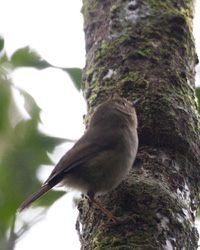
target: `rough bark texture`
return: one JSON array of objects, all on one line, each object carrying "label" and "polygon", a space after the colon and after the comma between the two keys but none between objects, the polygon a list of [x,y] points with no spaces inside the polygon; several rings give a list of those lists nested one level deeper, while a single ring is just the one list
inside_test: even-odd
[{"label": "rough bark texture", "polygon": [[194,224],[198,203],[200,163],[199,154],[199,125],[194,86],[194,79],[196,58],[194,42],[192,34],[192,23],[194,2],[190,0],[136,0],[132,1],[124,0],[84,0],[82,10],[85,22],[84,26],[86,38],[87,61],[83,78],[83,91],[87,101],[89,113],[112,93],[116,92],[121,96],[131,100],[141,96],[145,96],[145,102],[137,108],[139,123],[139,137],[140,145],[137,159],[129,176],[117,189],[99,198],[106,208],[113,212],[118,217],[125,218],[135,215],[132,219],[128,219],[126,224],[118,225],[112,225],[106,228],[100,226],[109,220],[95,207],[90,207],[85,200],[81,201],[79,205],[80,215],[78,228],[82,222],[82,230],[79,230],[82,249],[107,249],[180,250],[197,249],[198,234]]}]

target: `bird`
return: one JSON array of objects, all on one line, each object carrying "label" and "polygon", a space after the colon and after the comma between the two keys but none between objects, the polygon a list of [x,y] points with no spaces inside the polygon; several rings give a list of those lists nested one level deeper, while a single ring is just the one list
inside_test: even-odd
[{"label": "bird", "polygon": [[52,171],[50,175],[44,183],[41,188],[24,201],[18,209],[18,213],[29,207],[32,203],[58,184],[73,189],[81,191],[83,194],[115,223],[119,222],[118,218],[105,208],[101,203],[96,200],[96,196],[99,195],[104,194],[114,189],[124,180],[134,163],[138,149],[138,137],[137,128],[138,124],[135,106],[143,100],[141,97],[132,102],[115,94],[99,105],[93,113],[89,122],[87,130],[85,133],[74,145],[60,160]]}]

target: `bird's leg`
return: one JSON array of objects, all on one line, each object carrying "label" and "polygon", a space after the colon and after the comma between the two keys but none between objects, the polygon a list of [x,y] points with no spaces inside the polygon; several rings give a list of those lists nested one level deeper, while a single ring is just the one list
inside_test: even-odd
[{"label": "bird's leg", "polygon": [[101,205],[101,203],[100,203],[94,199],[94,195],[88,194],[88,196],[89,200],[93,203],[104,213],[112,220],[116,223],[120,223],[120,221],[110,212]]}]

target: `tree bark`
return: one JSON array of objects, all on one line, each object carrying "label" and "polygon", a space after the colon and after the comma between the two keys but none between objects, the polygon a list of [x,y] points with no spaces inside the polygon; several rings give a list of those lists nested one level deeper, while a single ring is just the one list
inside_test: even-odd
[{"label": "tree bark", "polygon": [[[145,97],[144,103],[137,108],[139,128],[139,149],[136,161],[131,172],[118,188],[98,198],[108,210],[118,217],[127,218],[127,222],[121,225],[111,225],[105,228],[101,226],[109,220],[95,207],[90,205],[83,199],[79,204],[80,213],[77,225],[83,249],[119,249],[170,250],[197,249],[198,234],[194,224],[198,205],[200,163],[199,154],[199,124],[195,94],[194,81],[196,58],[195,47],[192,32],[192,22],[194,6],[194,1],[188,0],[174,0],[168,1],[156,0],[83,0],[84,25],[87,57],[83,78],[83,92],[88,104],[88,117],[96,106],[114,92],[132,101],[141,96]],[[82,223],[82,230],[79,229]]]}]

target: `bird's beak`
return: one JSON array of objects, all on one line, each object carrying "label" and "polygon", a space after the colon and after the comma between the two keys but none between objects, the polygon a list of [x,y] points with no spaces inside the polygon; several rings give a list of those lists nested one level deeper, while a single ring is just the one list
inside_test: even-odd
[{"label": "bird's beak", "polygon": [[143,98],[141,97],[132,102],[132,107],[136,107],[135,106],[143,101]]}]

